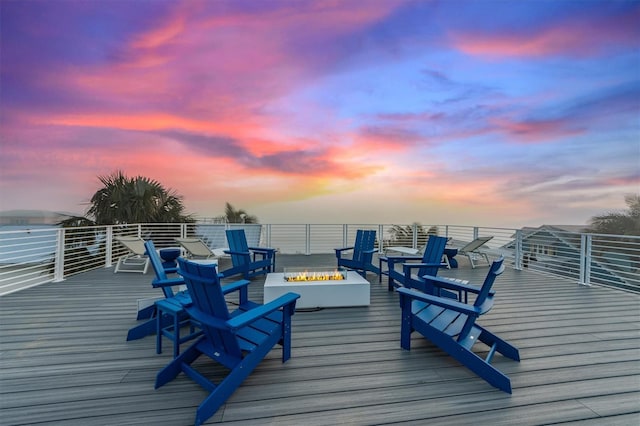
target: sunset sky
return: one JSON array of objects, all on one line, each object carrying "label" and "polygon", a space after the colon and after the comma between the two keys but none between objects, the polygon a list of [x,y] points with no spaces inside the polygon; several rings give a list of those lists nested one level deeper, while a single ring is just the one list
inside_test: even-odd
[{"label": "sunset sky", "polygon": [[100,185],[97,177],[121,170],[127,175],[153,178],[182,195],[188,212],[205,218],[223,214],[225,201],[256,215],[262,223],[413,223],[515,227],[548,224],[584,224],[594,215],[625,208],[624,194],[640,193],[640,1],[568,1],[556,0],[448,1],[366,0],[338,1],[213,0],[209,1],[93,0],[0,0],[0,72],[0,210],[25,209],[84,212],[88,200]]}]

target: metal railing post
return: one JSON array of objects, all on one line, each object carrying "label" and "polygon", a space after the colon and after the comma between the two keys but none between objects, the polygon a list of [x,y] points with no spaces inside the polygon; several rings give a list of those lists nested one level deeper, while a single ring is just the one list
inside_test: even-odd
[{"label": "metal railing post", "polygon": [[412,226],[412,247],[413,249],[417,249],[418,247],[418,225],[419,224],[415,223]]},{"label": "metal railing post", "polygon": [[384,233],[384,225],[379,224],[381,225],[378,225],[378,250],[379,254],[384,252],[384,237],[383,239]]},{"label": "metal railing post", "polygon": [[59,282],[64,280],[64,265],[65,229],[60,227],[57,232],[56,251],[54,259],[54,275],[53,282]]},{"label": "metal railing post", "polygon": [[580,253],[579,266],[579,277],[578,284],[583,285],[585,282],[585,276],[584,278],[585,270],[585,256],[586,236],[585,234],[581,234],[581,240],[579,252]]},{"label": "metal railing post", "polygon": [[311,253],[311,225],[306,223],[305,228],[305,255],[310,255]]},{"label": "metal railing post", "polygon": [[272,229],[271,228],[271,224],[269,224],[265,225],[267,226],[263,225],[263,229],[265,229],[265,239],[266,239],[265,243],[266,247],[271,247],[271,233]]},{"label": "metal railing post", "polygon": [[348,226],[347,224],[343,224],[343,240],[342,247],[347,247],[349,243],[348,240]]},{"label": "metal railing post", "polygon": [[113,243],[113,226],[107,226],[106,229],[105,252],[105,268],[108,268],[112,266]]},{"label": "metal railing post", "polygon": [[591,243],[592,239],[590,234],[581,234],[580,255],[579,280],[578,284],[581,285],[590,286],[591,258]]},{"label": "metal railing post", "polygon": [[515,256],[514,263],[514,269],[519,270],[523,270],[523,263],[522,242],[523,244],[522,237],[522,230],[516,230],[515,252],[514,255]]}]

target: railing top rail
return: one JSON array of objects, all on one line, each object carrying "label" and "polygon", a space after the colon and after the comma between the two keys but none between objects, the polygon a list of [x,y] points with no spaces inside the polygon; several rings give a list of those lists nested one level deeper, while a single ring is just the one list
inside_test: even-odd
[{"label": "railing top rail", "polygon": [[[260,227],[259,244],[278,248],[281,253],[332,253],[334,248],[345,246],[359,228],[377,230],[377,249],[394,246],[421,246],[432,232],[450,238],[454,249],[461,242],[468,242],[479,236],[494,236],[482,249],[490,256],[505,255],[517,269],[527,268],[531,270],[583,279],[589,282],[616,285],[640,289],[640,236],[577,232],[552,226],[528,227],[522,229],[463,225],[421,224],[303,224],[256,224],[195,222],[191,223],[143,223],[62,228],[52,225],[0,225],[0,281],[10,279],[7,271],[12,270],[11,277],[18,276],[21,268],[32,267],[38,261],[44,271],[37,279],[43,282],[51,281],[50,271],[57,270],[55,279],[60,279],[69,274],[102,267],[109,267],[127,252],[112,238],[117,235],[137,233],[145,239],[154,239],[159,247],[174,244],[174,238],[203,235],[208,244],[216,244],[216,249],[226,242],[208,227],[215,226],[232,227]],[[45,262],[62,262],[64,265],[50,265],[42,266]]]}]

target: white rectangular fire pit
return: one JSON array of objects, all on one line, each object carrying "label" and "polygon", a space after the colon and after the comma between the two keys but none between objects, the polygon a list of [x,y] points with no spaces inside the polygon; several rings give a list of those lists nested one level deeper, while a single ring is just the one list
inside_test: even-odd
[{"label": "white rectangular fire pit", "polygon": [[[282,273],[269,273],[266,278],[264,286],[264,304],[288,292],[293,292],[301,295],[296,304],[296,308],[337,307],[360,306],[368,306],[370,302],[370,283],[358,273],[353,271],[340,271],[339,275],[334,275],[339,271],[328,271],[326,276],[320,276],[318,280],[313,280],[314,275],[322,274],[318,271],[309,271],[310,280],[304,281],[293,277],[289,270]],[[286,276],[290,281],[285,280]]]}]

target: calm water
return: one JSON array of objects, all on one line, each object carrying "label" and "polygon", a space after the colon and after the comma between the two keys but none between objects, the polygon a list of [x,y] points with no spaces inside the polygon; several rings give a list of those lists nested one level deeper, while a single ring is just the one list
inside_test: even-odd
[{"label": "calm water", "polygon": [[0,264],[29,263],[33,263],[46,262],[52,260],[56,249],[56,239],[57,227],[48,225],[15,226],[8,225],[4,226],[0,226]]}]

